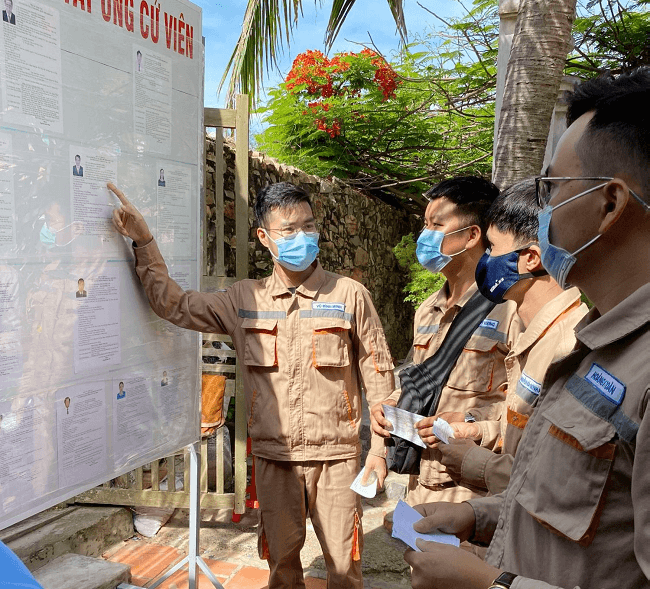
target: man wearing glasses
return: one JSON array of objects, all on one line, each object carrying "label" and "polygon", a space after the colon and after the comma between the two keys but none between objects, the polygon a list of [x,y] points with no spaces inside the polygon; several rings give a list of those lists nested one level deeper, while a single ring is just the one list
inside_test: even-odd
[{"label": "man wearing glasses", "polygon": [[[305,538],[308,514],[323,550],[330,589],[363,588],[360,557],[363,545],[360,496],[349,488],[359,470],[362,382],[369,404],[384,401],[393,392],[393,364],[379,318],[367,290],[354,280],[325,271],[317,260],[319,232],[306,191],[289,183],[277,183],[260,191],[255,206],[258,239],[268,248],[275,262],[272,276],[259,280],[242,280],[223,292],[211,294],[185,291],[168,276],[166,265],[146,224],[139,212],[113,184],[108,185],[124,205],[113,213],[116,230],[135,241],[136,269],[154,311],[161,317],[187,329],[231,335],[242,367],[247,407],[248,430],[255,462],[260,521],[258,529],[260,557],[268,559],[270,570],[269,588],[305,588],[300,555]],[[367,473],[375,472],[380,486],[386,475],[383,439],[374,435],[365,465]]]},{"label": "man wearing glasses", "polygon": [[538,200],[544,208],[539,215],[539,238],[543,265],[560,286],[578,285],[593,302],[595,307],[576,328],[577,346],[569,356],[549,369],[535,409],[516,454],[509,486],[502,494],[457,505],[422,506],[421,511],[426,517],[418,531],[441,529],[474,542],[490,544],[485,563],[454,548],[422,543],[423,553],[408,552],[404,557],[413,567],[413,587],[442,587],[531,589],[613,587],[628,589],[650,586],[650,359],[650,115],[650,67],[616,77],[606,76],[581,84],[568,99],[567,130],[561,140],[546,175],[537,182]]}]

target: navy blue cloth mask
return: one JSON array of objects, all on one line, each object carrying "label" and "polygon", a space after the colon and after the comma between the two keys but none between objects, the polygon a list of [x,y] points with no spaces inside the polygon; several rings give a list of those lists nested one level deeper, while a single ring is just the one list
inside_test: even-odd
[{"label": "navy blue cloth mask", "polygon": [[490,248],[486,251],[479,261],[475,273],[475,279],[479,290],[484,297],[497,304],[505,302],[504,295],[512,286],[521,280],[547,274],[545,270],[528,273],[520,274],[518,270],[518,261],[520,252],[528,248],[532,244],[502,255],[492,257]]}]

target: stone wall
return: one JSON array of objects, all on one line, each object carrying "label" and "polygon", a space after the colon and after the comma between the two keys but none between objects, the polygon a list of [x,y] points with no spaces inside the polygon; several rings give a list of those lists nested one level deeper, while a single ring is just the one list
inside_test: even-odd
[{"label": "stone wall", "polygon": [[[336,178],[328,180],[308,175],[301,171],[257,152],[249,152],[249,275],[256,278],[270,275],[273,265],[272,258],[256,237],[252,205],[259,190],[270,183],[288,181],[301,186],[310,194],[315,214],[321,228],[320,260],[325,269],[356,279],[368,288],[382,321],[393,356],[397,360],[405,358],[412,341],[413,306],[403,301],[403,289],[407,281],[407,274],[398,265],[392,251],[403,235],[417,232],[421,226],[421,219],[355,190]],[[226,170],[224,177],[225,223],[225,263],[227,276],[235,276],[234,145],[226,141],[224,147]],[[209,213],[207,226],[208,252],[208,274],[214,274],[215,252],[215,208],[214,203],[215,143],[210,141],[208,148],[208,172],[206,197]]]}]

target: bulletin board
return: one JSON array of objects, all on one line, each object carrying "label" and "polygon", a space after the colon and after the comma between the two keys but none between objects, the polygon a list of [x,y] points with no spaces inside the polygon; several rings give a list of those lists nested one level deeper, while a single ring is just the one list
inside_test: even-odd
[{"label": "bulletin board", "polygon": [[142,212],[158,242],[172,277],[186,289],[197,289],[199,277],[199,207],[203,173],[203,51],[200,8],[183,0],[7,0],[0,28],[0,422],[0,529],[197,440],[200,434],[199,334],[169,325],[152,312],[134,269],[132,244],[114,230],[110,218],[119,201],[105,187],[112,180]]}]

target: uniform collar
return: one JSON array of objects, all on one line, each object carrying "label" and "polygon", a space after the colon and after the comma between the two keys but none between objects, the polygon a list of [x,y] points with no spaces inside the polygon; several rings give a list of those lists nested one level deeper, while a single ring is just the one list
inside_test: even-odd
[{"label": "uniform collar", "polygon": [[[300,285],[296,289],[297,292],[306,297],[313,299],[325,281],[327,276],[319,260],[316,260],[316,267],[310,276]],[[280,278],[274,265],[274,271],[269,280],[267,287],[268,292],[272,297],[276,297],[290,293],[289,289]]]},{"label": "uniform collar", "polygon": [[513,350],[513,355],[519,355],[535,344],[559,317],[577,303],[580,299],[580,290],[574,287],[561,293],[543,306],[534,317],[524,332],[520,335],[515,344]]},{"label": "uniform collar", "polygon": [[577,338],[584,344],[593,350],[603,347],[623,338],[647,325],[650,321],[650,283],[647,283],[625,299],[615,307],[605,314],[601,316],[595,307],[576,328]]},{"label": "uniform collar", "polygon": [[[447,280],[438,292],[436,297],[431,301],[431,305],[438,311],[446,312],[448,309],[448,303],[449,291],[448,282]],[[460,298],[454,306],[461,309],[469,300],[478,289],[476,283],[473,283]]]}]

